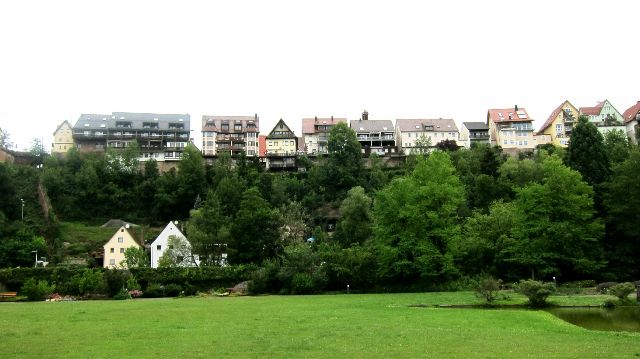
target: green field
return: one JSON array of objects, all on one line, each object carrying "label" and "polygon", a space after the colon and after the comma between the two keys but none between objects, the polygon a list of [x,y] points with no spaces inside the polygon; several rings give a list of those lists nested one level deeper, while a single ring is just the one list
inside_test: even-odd
[{"label": "green field", "polygon": [[[346,358],[397,357],[514,358],[624,358],[640,356],[640,334],[590,331],[568,324],[543,311],[434,308],[432,304],[463,304],[476,301],[471,293],[449,293],[293,296],[223,297],[114,301],[0,303],[0,358],[41,358],[45,357],[90,358],[134,357],[139,358],[212,357],[260,358],[264,357],[311,358],[319,357]],[[417,304],[427,305],[423,307],[410,307]]]}]

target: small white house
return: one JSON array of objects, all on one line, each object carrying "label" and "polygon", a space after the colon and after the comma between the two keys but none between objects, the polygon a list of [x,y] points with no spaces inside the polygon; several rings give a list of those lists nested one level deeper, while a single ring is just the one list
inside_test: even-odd
[{"label": "small white house", "polygon": [[[191,250],[191,245],[184,234],[179,229],[174,222],[169,222],[168,224],[153,242],[151,245],[151,268],[158,268],[160,258],[169,250],[175,251],[175,258],[177,258],[177,266],[190,267],[199,266],[200,262],[198,255],[192,255]],[[183,248],[171,248],[169,242],[172,237],[181,239],[186,246]]]}]

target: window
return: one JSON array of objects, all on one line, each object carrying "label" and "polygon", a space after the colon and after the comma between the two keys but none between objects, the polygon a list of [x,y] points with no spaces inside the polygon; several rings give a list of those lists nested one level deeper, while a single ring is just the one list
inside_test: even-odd
[{"label": "window", "polygon": [[508,140],[505,139],[503,142],[504,145],[507,145],[508,144]]},{"label": "window", "polygon": [[156,248],[158,251],[161,251],[162,247],[161,245],[157,245]]},{"label": "window", "polygon": [[115,252],[114,248],[110,248],[110,253],[115,253]]},{"label": "window", "polygon": [[119,242],[117,243],[123,243],[123,239],[125,238],[121,237],[118,237],[117,241]]},{"label": "window", "polygon": [[120,253],[124,253],[125,252],[125,248],[120,248]]},{"label": "window", "polygon": [[273,144],[273,146],[278,146],[278,142],[276,141],[274,141]]},{"label": "window", "polygon": [[115,259],[110,259],[109,261],[109,265],[115,265]]}]

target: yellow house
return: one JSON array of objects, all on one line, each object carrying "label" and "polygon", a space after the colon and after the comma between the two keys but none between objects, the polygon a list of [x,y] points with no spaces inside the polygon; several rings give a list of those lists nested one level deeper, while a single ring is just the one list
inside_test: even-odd
[{"label": "yellow house", "polygon": [[107,243],[103,246],[104,250],[104,260],[103,267],[108,268],[121,268],[121,262],[123,262],[125,258],[125,250],[130,247],[141,248],[142,247],[133,236],[129,230],[129,225],[125,225],[120,227]]},{"label": "yellow house", "polygon": [[297,137],[281,118],[266,138],[266,144],[267,156],[294,156],[297,152]]},{"label": "yellow house", "polygon": [[548,135],[551,139],[551,143],[556,146],[565,147],[568,145],[571,132],[580,114],[578,109],[567,100],[566,100],[553,111],[542,127],[538,130],[537,135]]},{"label": "yellow house", "polygon": [[67,153],[70,148],[74,146],[73,137],[73,132],[72,127],[69,122],[65,120],[59,125],[54,133],[54,139],[52,143],[52,154],[63,154]]}]

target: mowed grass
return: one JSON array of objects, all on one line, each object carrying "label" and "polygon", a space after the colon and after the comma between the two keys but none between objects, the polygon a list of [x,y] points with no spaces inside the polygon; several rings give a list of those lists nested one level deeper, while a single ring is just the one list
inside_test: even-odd
[{"label": "mowed grass", "polygon": [[120,357],[153,358],[199,357],[210,358],[226,357],[247,358],[370,358],[374,357],[405,358],[425,357],[480,358],[624,358],[640,356],[640,334],[632,333],[589,331],[564,322],[545,311],[464,309],[424,307],[410,307],[416,304],[466,304],[477,301],[468,293],[437,293],[294,296],[226,297],[115,301],[0,303],[0,358],[107,358]]}]

